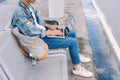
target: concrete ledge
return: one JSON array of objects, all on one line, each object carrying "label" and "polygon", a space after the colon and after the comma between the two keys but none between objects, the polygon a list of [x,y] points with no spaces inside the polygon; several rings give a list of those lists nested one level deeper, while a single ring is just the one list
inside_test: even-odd
[{"label": "concrete ledge", "polygon": [[19,49],[19,48],[15,41],[14,40],[13,36],[11,35],[11,31],[3,31],[3,33],[4,34],[0,35],[0,40],[1,38],[2,42],[0,42],[1,47],[0,48],[0,67],[1,65],[3,69],[4,67],[4,71],[8,79],[13,80],[68,80],[67,65],[67,59],[65,55],[63,54],[65,53],[60,52],[52,51],[54,52],[51,52],[55,54],[48,55],[47,58],[41,61],[38,61],[36,66],[32,66],[31,59],[29,58],[24,57]]},{"label": "concrete ledge", "polygon": [[99,8],[95,2],[95,0],[92,0],[94,6],[100,17],[102,24],[103,25],[106,36],[108,38],[109,42],[111,45],[111,46],[113,49],[115,53],[116,57],[119,61],[120,63],[120,49],[111,31],[106,21],[105,20],[103,13],[102,14]]}]

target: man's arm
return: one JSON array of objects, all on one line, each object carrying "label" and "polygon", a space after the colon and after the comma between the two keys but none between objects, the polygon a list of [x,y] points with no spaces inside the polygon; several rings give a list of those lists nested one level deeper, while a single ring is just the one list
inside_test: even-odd
[{"label": "man's arm", "polygon": [[44,26],[47,27],[47,28],[52,30],[57,29],[57,26],[56,25],[52,25],[45,23]]},{"label": "man's arm", "polygon": [[59,36],[63,36],[63,33],[59,30],[49,30],[46,32],[46,36],[55,36],[55,35]]},{"label": "man's arm", "polygon": [[38,12],[36,10],[35,12],[38,24],[42,25],[48,28],[49,29],[53,30],[57,28],[57,25],[51,25],[44,22],[46,21],[40,20],[42,19],[38,16]]},{"label": "man's arm", "polygon": [[27,18],[25,14],[21,12],[22,13],[17,13],[17,14],[13,16],[12,24],[17,26],[21,32],[25,35],[30,36],[38,36],[41,37],[39,36],[44,37],[46,36],[46,31],[41,30],[36,27],[33,27],[36,25],[32,25],[34,24],[28,19]]}]

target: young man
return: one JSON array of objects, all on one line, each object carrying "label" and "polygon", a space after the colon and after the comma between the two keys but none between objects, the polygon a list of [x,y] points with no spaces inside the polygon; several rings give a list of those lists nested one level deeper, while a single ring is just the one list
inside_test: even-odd
[{"label": "young man", "polygon": [[73,31],[71,31],[68,35],[68,37],[64,38],[50,38],[46,36],[52,36],[57,35],[62,36],[63,34],[60,30],[56,29],[56,26],[47,24],[39,18],[37,12],[31,5],[31,3],[33,3],[37,0],[20,0],[18,7],[15,11],[12,18],[11,24],[19,29],[21,33],[27,36],[36,36],[42,38],[48,45],[50,49],[61,48],[67,48],[68,46],[70,54],[72,61],[72,62],[74,65],[72,70],[73,74],[78,75],[85,77],[92,77],[93,75],[94,74],[89,71],[88,71],[80,65],[82,61],[83,62],[90,62],[90,59],[85,57],[81,55],[79,55],[79,50],[78,43],[75,32]]}]

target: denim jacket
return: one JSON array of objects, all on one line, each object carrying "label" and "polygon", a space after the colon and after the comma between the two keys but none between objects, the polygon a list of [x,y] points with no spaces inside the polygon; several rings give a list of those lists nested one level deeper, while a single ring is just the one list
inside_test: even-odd
[{"label": "denim jacket", "polygon": [[[19,4],[12,17],[11,25],[15,27],[19,27],[17,28],[21,31],[20,32],[27,36],[31,36],[30,37],[34,36],[41,37],[41,38],[46,36],[46,31],[45,30],[41,30],[35,26],[34,18],[33,18],[32,14],[29,9],[24,3],[20,1]],[[33,10],[33,11],[35,14],[38,24],[43,25],[44,25],[44,21],[40,20],[40,19],[37,13],[37,9],[36,11],[30,4],[30,6]],[[31,22],[28,24],[25,23],[27,22],[24,22],[29,20]]]}]

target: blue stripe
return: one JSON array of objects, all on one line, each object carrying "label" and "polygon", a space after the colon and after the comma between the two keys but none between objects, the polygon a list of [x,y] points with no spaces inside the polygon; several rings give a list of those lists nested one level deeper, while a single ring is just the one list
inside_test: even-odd
[{"label": "blue stripe", "polygon": [[92,47],[93,55],[96,67],[97,74],[98,76],[98,80],[120,80],[119,74],[119,70],[117,62],[115,58],[114,59],[114,54],[112,54],[112,50],[110,50],[110,48],[108,44],[108,40],[107,42],[105,35],[104,34],[103,26],[101,24],[99,18],[95,15],[97,14],[93,7],[92,8],[91,3],[90,1],[92,0],[82,0],[84,10],[85,14],[86,25],[87,25],[89,35],[90,39],[90,42]]},{"label": "blue stripe", "polygon": [[0,0],[0,2],[6,1],[4,0]]}]

